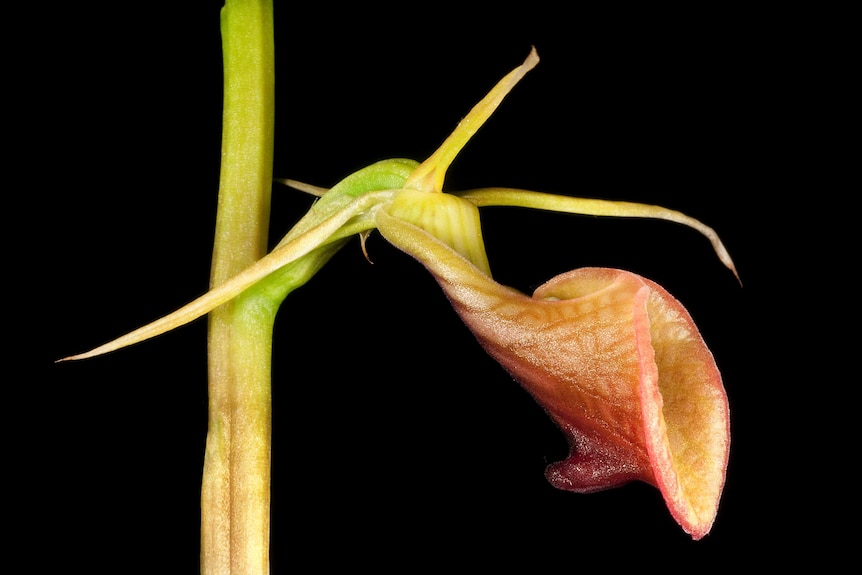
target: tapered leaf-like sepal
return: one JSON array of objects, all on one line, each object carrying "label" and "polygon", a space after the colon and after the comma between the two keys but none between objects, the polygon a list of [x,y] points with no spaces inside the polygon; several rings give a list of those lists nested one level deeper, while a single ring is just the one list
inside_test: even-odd
[{"label": "tapered leaf-like sepal", "polygon": [[378,228],[390,242],[417,258],[430,270],[478,341],[542,406],[568,437],[571,448],[570,456],[546,469],[547,478],[558,488],[588,493],[640,479],[659,488],[674,519],[697,540],[711,529],[724,483],[729,450],[729,413],[725,391],[714,360],[692,320],[681,304],[656,283],[622,270],[586,268],[560,275],[539,288],[531,297],[497,283],[429,233],[382,210],[377,218]]}]

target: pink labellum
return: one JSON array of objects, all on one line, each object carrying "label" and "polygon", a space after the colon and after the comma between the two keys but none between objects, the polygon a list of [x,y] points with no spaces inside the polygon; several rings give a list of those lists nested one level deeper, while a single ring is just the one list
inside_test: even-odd
[{"label": "pink labellum", "polygon": [[656,283],[626,271],[589,267],[560,275],[537,289],[532,298],[507,289],[491,288],[491,283],[450,283],[445,277],[437,276],[455,308],[485,349],[533,395],[565,433],[572,449],[568,458],[548,467],[545,475],[556,488],[586,493],[616,486],[637,479],[659,487],[674,518],[697,540],[706,534],[714,521],[724,481],[729,449],[729,414],[726,396],[715,362],[686,309]]}]

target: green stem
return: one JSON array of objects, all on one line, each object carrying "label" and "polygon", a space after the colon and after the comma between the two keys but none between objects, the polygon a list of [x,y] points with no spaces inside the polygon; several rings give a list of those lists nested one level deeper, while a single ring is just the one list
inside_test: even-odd
[{"label": "green stem", "polygon": [[[260,296],[248,294],[218,308],[210,314],[208,342],[209,364],[209,423],[202,486],[201,572],[208,575],[229,573],[264,574],[269,572],[270,451],[271,439],[271,337],[276,305],[262,305]],[[272,0],[227,0],[221,14],[224,67],[224,96],[221,173],[210,287],[218,286],[265,255],[267,247],[273,156],[274,94],[274,62]]]}]

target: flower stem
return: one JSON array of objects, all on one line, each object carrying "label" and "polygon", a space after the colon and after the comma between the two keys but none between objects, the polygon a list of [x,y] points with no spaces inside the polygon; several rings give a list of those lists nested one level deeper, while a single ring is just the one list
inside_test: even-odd
[{"label": "flower stem", "polygon": [[[210,313],[208,340],[209,374],[209,423],[202,485],[201,572],[208,575],[233,573],[262,574],[269,573],[271,402],[271,349],[272,327],[277,306],[258,293],[247,293]],[[210,287],[218,286],[265,255],[267,248],[273,157],[274,95],[274,60],[272,0],[227,0],[221,14],[224,67],[224,95],[221,172]]]}]

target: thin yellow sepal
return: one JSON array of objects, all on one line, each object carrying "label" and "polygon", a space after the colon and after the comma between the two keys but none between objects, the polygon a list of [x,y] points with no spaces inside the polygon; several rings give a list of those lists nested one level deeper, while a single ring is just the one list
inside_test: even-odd
[{"label": "thin yellow sepal", "polygon": [[508,206],[541,209],[557,212],[598,216],[647,218],[667,220],[690,227],[698,231],[708,239],[720,260],[734,275],[741,285],[741,281],[735,266],[727,250],[714,230],[696,219],[677,211],[658,206],[631,202],[572,197],[508,188],[483,188],[456,193],[458,196],[473,203],[478,207],[497,206]]},{"label": "thin yellow sepal", "polygon": [[[172,313],[87,352],[62,358],[58,362],[90,358],[120,349],[162,334],[195,320],[230,300],[258,281],[282,267],[295,261],[317,248],[365,229],[373,228],[374,208],[382,203],[391,200],[395,190],[368,193],[359,197],[331,217],[285,244],[280,246],[232,278]],[[344,225],[357,216],[362,216],[367,221],[364,227],[353,222],[346,230]]]},{"label": "thin yellow sepal", "polygon": [[513,70],[499,81],[494,87],[461,121],[438,149],[412,172],[403,187],[428,192],[441,192],[447,169],[460,151],[496,109],[505,97],[526,74],[538,64],[539,58],[535,48],[533,48],[523,64]]}]

